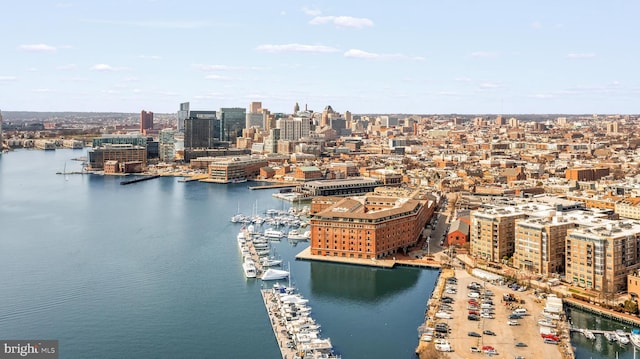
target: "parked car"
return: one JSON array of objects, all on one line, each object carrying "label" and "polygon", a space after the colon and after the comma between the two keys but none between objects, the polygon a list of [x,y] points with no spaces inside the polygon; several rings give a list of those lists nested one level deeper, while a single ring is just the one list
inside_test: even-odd
[{"label": "parked car", "polygon": [[492,314],[483,312],[483,313],[480,314],[481,318],[494,319],[494,316]]},{"label": "parked car", "polygon": [[522,315],[517,314],[513,314],[513,313],[508,316],[508,319],[521,319],[522,317]]},{"label": "parked car", "polygon": [[468,320],[477,321],[481,320],[479,319],[481,318],[477,315],[468,315]]},{"label": "parked car", "polygon": [[470,349],[472,353],[479,353],[481,352],[480,348],[476,347],[471,347]]},{"label": "parked car", "polygon": [[494,332],[490,330],[483,330],[483,334],[488,335],[494,336],[496,335],[495,332]]},{"label": "parked car", "polygon": [[517,321],[513,320],[510,320],[507,322],[509,326],[517,326],[521,324]]},{"label": "parked car", "polygon": [[473,337],[481,337],[481,334],[480,334],[476,332],[470,331],[472,332],[468,332],[468,336]]},{"label": "parked car", "polygon": [[527,344],[522,342],[516,342],[515,345],[517,347],[527,347]]}]

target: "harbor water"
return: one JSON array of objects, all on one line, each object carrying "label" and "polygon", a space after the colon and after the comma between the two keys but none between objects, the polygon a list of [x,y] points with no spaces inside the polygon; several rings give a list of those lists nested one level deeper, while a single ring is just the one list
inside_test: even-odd
[{"label": "harbor water", "polygon": [[[18,150],[0,156],[0,339],[58,339],[61,358],[278,358],[280,354],[259,292],[261,280],[244,278],[235,236],[241,227],[228,220],[239,209],[249,215],[256,207],[259,213],[269,208],[286,209],[292,204],[272,198],[273,190],[249,191],[247,183],[227,185],[181,181],[168,176],[121,187],[122,177],[79,174],[55,175],[62,171],[80,171],[81,163],[72,159],[87,155],[85,150],[62,150],[50,151]],[[413,358],[417,340],[417,328],[422,321],[426,305],[439,271],[409,268],[385,269],[294,260],[295,255],[307,246],[308,242],[290,242],[284,239],[275,245],[276,251],[290,267],[293,283],[310,302],[313,317],[322,327],[322,336],[330,338],[337,352],[345,358]]]}]

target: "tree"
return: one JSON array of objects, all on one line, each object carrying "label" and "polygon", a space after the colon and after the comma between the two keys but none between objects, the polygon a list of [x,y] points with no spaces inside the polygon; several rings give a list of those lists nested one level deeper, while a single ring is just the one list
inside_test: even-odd
[{"label": "tree", "polygon": [[624,307],[625,311],[631,314],[636,315],[638,314],[638,303],[632,298],[628,299],[624,302]]}]

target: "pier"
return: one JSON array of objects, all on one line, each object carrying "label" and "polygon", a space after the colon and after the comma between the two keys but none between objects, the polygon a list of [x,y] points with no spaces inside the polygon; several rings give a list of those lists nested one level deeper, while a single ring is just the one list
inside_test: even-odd
[{"label": "pier", "polygon": [[571,308],[577,308],[602,317],[623,323],[623,324],[635,327],[640,327],[640,318],[626,314],[617,312],[598,306],[582,302],[578,300],[571,298],[563,298],[563,303]]},{"label": "pier", "polygon": [[121,180],[120,185],[127,185],[140,182],[149,180],[161,177],[158,175],[153,175],[155,176],[150,176],[140,177],[129,180],[122,181]]},{"label": "pier", "polygon": [[299,184],[295,183],[282,183],[278,184],[263,185],[255,186],[249,186],[249,189],[252,190],[271,189],[276,188],[288,188],[295,187]]}]

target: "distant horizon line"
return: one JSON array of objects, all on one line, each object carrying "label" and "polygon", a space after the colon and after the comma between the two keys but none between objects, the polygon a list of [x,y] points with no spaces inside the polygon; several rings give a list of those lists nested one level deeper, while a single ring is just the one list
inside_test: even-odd
[{"label": "distant horizon line", "polygon": [[[412,113],[390,112],[353,113],[352,111],[351,115],[396,115],[419,116],[492,116],[579,116],[613,116],[636,115],[640,115],[640,113],[553,113],[458,113],[454,112],[450,113]],[[143,111],[148,111],[160,115],[175,115],[179,111],[173,112],[157,112],[150,110],[141,110],[137,112],[107,111],[78,111],[74,110],[66,111],[45,111],[23,110],[4,110],[0,109],[0,113],[36,113],[40,114],[49,113],[86,114],[123,114],[130,115],[134,114],[138,115]],[[281,113],[288,114],[294,114],[285,112],[270,112],[273,114]],[[323,111],[317,111],[309,110],[315,113],[320,113]],[[217,112],[219,110],[212,110]]]}]

